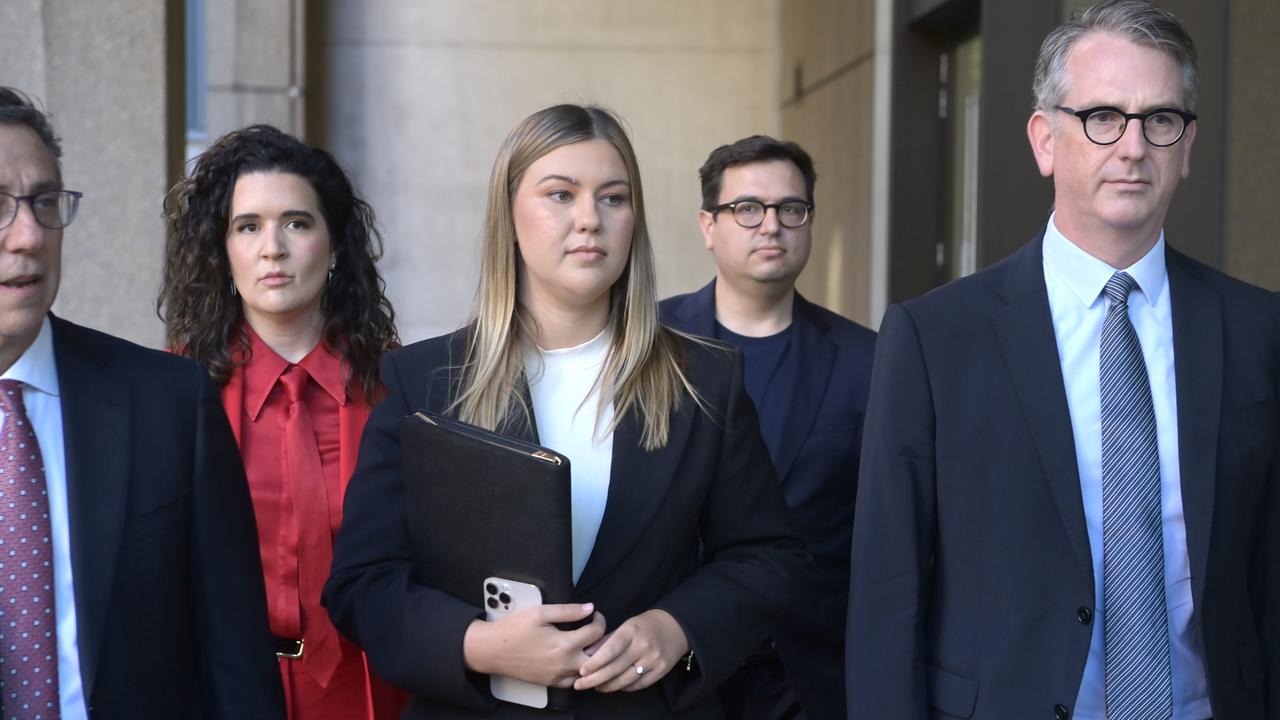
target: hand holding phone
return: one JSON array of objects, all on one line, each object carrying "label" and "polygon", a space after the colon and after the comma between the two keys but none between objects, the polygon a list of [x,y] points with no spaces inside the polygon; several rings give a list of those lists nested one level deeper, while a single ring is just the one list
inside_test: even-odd
[{"label": "hand holding phone", "polygon": [[[542,597],[540,589],[531,584],[498,577],[490,577],[485,580],[484,589],[486,621],[495,622],[518,610],[542,605]],[[548,703],[547,687],[511,677],[490,674],[490,689],[496,699],[536,708],[546,708]]]},{"label": "hand holding phone", "polygon": [[[547,686],[570,688],[586,655],[582,649],[602,637],[605,629],[604,618],[589,604],[541,605],[541,594],[536,586],[505,578],[491,577],[485,580],[482,595],[487,622],[474,622],[464,638],[464,655],[470,670],[490,675],[491,690],[497,699],[534,707],[548,707]],[[555,627],[556,623],[574,622],[589,617],[592,623],[575,630],[563,631]]]}]

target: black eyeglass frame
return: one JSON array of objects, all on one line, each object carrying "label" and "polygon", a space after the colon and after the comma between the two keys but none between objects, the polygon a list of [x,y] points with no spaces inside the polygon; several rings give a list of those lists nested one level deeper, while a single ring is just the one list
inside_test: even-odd
[{"label": "black eyeglass frame", "polygon": [[[707,209],[713,216],[719,212],[727,210],[733,215],[735,223],[744,228],[749,229],[758,227],[762,224],[770,209],[774,209],[778,217],[778,221],[781,226],[790,229],[796,229],[802,227],[808,223],[815,206],[812,202],[796,200],[787,200],[780,203],[764,203],[757,200],[740,200],[713,206]],[[748,203],[758,205],[763,208],[760,221],[753,225],[745,225],[737,219],[736,206]],[[782,220],[780,210],[782,205],[799,204],[806,208],[805,218],[797,225],[787,225]]]},{"label": "black eyeglass frame", "polygon": [[[27,195],[20,196],[0,191],[0,194],[14,199],[13,214],[7,219],[0,217],[0,230],[6,229],[12,225],[16,220],[20,205],[25,201],[31,209],[33,217],[41,227],[51,230],[59,230],[68,227],[77,218],[79,201],[85,196],[82,192],[63,189],[50,189]],[[70,196],[72,200],[72,207],[68,221],[61,225],[52,228],[40,218],[40,213],[36,210],[34,202],[36,198],[51,193]]]},{"label": "black eyeglass frame", "polygon": [[[1092,143],[1103,146],[1107,146],[1117,143],[1124,135],[1131,120],[1139,120],[1145,142],[1155,147],[1169,147],[1178,143],[1185,134],[1188,126],[1199,117],[1195,114],[1175,108],[1158,108],[1142,113],[1127,113],[1120,109],[1112,106],[1098,106],[1081,110],[1059,105],[1055,109],[1075,116],[1079,118],[1086,136]],[[1147,133],[1146,122],[1149,117],[1164,113],[1169,113],[1179,116],[1184,123],[1181,131],[1176,138],[1166,144],[1159,144],[1152,141]],[[1101,142],[1093,138],[1088,132],[1087,123],[1088,118],[1094,114],[1103,111],[1116,113],[1125,119],[1119,134],[1115,139],[1108,142]]]}]

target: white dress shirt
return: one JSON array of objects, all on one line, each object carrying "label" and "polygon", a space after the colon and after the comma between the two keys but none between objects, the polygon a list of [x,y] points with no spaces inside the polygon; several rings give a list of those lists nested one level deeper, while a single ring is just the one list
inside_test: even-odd
[{"label": "white dress shirt", "polygon": [[[1056,215],[1050,218],[1043,243],[1044,272],[1071,420],[1094,573],[1096,611],[1090,650],[1072,718],[1079,720],[1105,720],[1104,651],[1102,461],[1100,390],[1100,338],[1109,303],[1101,291],[1117,269],[1090,255],[1061,234],[1055,223]],[[1152,249],[1129,268],[1122,268],[1138,283],[1129,300],[1128,312],[1142,349],[1151,388],[1156,421],[1160,472],[1165,584],[1171,662],[1174,720],[1205,720],[1212,716],[1202,653],[1193,620],[1191,577],[1181,491],[1171,302],[1165,260],[1165,243],[1163,232]]]},{"label": "white dress shirt", "polygon": [[577,582],[593,549],[606,506],[610,481],[613,433],[609,429],[613,419],[613,405],[610,399],[601,404],[602,383],[598,381],[607,356],[609,336],[607,329],[591,340],[573,348],[549,350],[528,346],[525,353],[525,366],[540,444],[568,457],[571,466],[573,581]]},{"label": "white dress shirt", "polygon": [[[23,401],[39,444],[44,465],[50,514],[54,562],[54,593],[56,610],[60,706],[62,720],[88,720],[79,665],[76,615],[71,555],[65,455],[60,394],[50,320],[46,316],[35,341],[0,378],[23,382]],[[0,430],[5,419],[0,410]]]}]

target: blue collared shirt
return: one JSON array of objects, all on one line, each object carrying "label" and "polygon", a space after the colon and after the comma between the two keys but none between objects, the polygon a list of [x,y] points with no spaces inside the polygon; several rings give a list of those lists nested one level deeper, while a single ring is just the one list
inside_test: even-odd
[{"label": "blue collared shirt", "polygon": [[[1104,649],[1102,467],[1099,363],[1101,333],[1109,302],[1101,291],[1116,269],[1081,249],[1058,231],[1054,217],[1050,217],[1043,244],[1043,262],[1049,301],[1069,408],[1094,572],[1096,615],[1088,658],[1072,718],[1079,720],[1105,720]],[[1138,282],[1129,300],[1129,316],[1141,345],[1151,387],[1157,430],[1160,473],[1166,600],[1172,668],[1173,720],[1204,720],[1212,715],[1201,646],[1194,625],[1190,566],[1181,491],[1171,301],[1165,261],[1165,243],[1163,232],[1153,248],[1132,266],[1122,269]]]}]

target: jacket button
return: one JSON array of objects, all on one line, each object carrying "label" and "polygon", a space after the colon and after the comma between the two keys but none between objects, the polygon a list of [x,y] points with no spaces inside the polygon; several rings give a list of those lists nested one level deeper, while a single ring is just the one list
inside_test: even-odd
[{"label": "jacket button", "polygon": [[1092,618],[1092,612],[1090,608],[1081,606],[1077,609],[1077,620],[1083,625],[1090,625]]},{"label": "jacket button", "polygon": [[1054,715],[1056,720],[1068,720],[1070,714],[1068,709],[1065,705],[1059,704],[1054,705]]}]

